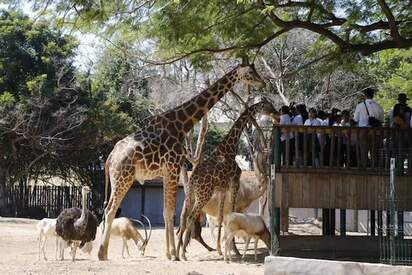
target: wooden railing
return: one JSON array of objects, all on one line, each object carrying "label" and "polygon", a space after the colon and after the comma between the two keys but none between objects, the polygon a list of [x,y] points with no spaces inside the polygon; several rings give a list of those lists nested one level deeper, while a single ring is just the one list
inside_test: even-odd
[{"label": "wooden railing", "polygon": [[389,162],[392,157],[396,158],[398,174],[403,175],[407,174],[412,176],[412,129],[398,129],[383,127],[376,128],[344,127],[301,126],[283,125],[279,125],[274,127],[274,161],[278,169],[287,169],[291,171],[297,169],[306,169],[316,171],[320,169],[331,169],[343,172],[356,170],[362,173],[387,173],[389,170]]}]

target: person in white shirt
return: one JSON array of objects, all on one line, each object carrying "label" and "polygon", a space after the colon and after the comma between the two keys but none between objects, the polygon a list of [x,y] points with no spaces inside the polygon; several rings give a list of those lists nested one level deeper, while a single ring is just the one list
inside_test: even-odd
[{"label": "person in white shirt", "polygon": [[[375,91],[374,88],[369,87],[369,88],[364,89],[365,100],[359,103],[356,107],[354,115],[354,119],[358,127],[366,127],[377,126],[375,125],[370,125],[370,118],[373,117],[380,122],[381,126],[384,119],[384,112],[381,106],[375,101],[373,99]],[[360,153],[361,163],[358,163],[358,166],[363,167],[368,167],[369,157],[368,151],[376,149],[371,147],[367,133],[368,132],[361,132],[357,141],[360,147]]]},{"label": "person in white shirt", "polygon": [[373,99],[375,91],[373,88],[369,87],[364,90],[365,100],[361,102],[356,106],[354,114],[354,119],[358,126],[359,127],[370,127],[369,122],[369,117],[374,117],[382,123],[383,123],[384,119],[384,112],[382,107],[375,101]]},{"label": "person in white shirt", "polygon": [[352,126],[351,123],[350,114],[349,110],[343,110],[342,113],[342,115],[340,123],[339,122],[338,126],[346,127],[348,127]]},{"label": "person in white shirt", "polygon": [[[293,144],[293,134],[291,133],[282,132],[280,139],[281,139],[281,153],[283,161],[282,161],[285,166],[286,162],[286,155],[285,157],[286,151],[286,140],[289,139],[289,160],[290,164],[292,160],[293,153],[292,151],[294,147]],[[280,118],[279,125],[290,125],[292,124],[290,114],[290,110],[288,106],[285,105],[281,107],[280,112],[281,113]]]},{"label": "person in white shirt", "polygon": [[316,109],[312,108],[310,108],[309,111],[309,118],[305,121],[304,125],[307,126],[321,126],[321,120],[317,118],[317,114]]},{"label": "person in white shirt", "polygon": [[[309,161],[307,161],[313,165],[311,166],[318,167],[319,165],[319,156],[318,158],[320,147],[318,137],[314,138],[315,146],[315,151],[312,151],[312,134],[309,134],[308,137],[309,150],[310,152],[309,157]],[[315,108],[310,108],[309,111],[309,117],[305,122],[304,126],[321,126],[321,122],[320,121],[317,117],[317,112]],[[312,163],[313,160],[311,156],[313,153],[315,156],[315,163]]]},{"label": "person in white shirt", "polygon": [[293,117],[292,121],[292,125],[303,125],[303,119],[301,114],[297,114],[297,115]]}]

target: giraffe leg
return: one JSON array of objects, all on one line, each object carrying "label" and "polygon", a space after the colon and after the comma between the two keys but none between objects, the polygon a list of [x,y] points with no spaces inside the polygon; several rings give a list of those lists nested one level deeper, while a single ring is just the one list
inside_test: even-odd
[{"label": "giraffe leg", "polygon": [[[231,199],[230,198],[231,206],[231,211],[234,212],[236,207],[236,203],[237,195],[239,189],[240,183],[240,176],[239,176],[231,183],[230,187],[230,191]],[[236,255],[239,256],[241,255],[236,245],[235,239],[233,239],[232,246],[233,249]]]},{"label": "giraffe leg", "polygon": [[164,207],[163,211],[165,224],[166,246],[166,257],[170,260],[177,260],[178,258],[176,254],[176,251],[174,235],[174,217],[176,205],[176,197],[180,171],[173,174],[168,176],[164,181]]},{"label": "giraffe leg", "polygon": [[116,212],[122,201],[125,195],[132,184],[134,180],[130,177],[127,177],[127,174],[123,176],[119,176],[119,178],[128,178],[128,181],[118,182],[117,183],[115,179],[111,180],[112,184],[112,192],[107,206],[105,210],[104,217],[104,228],[98,253],[99,260],[107,260],[109,240],[110,240],[110,233],[113,220],[115,217]]},{"label": "giraffe leg", "polygon": [[188,244],[191,237],[191,229],[205,204],[205,203],[196,200],[196,201],[192,210],[188,216],[187,221],[187,226],[185,230],[185,240],[184,245],[182,249],[182,259],[186,260],[185,251],[186,253],[186,248]]},{"label": "giraffe leg", "polygon": [[213,247],[212,249],[208,244],[206,244],[202,237],[201,232],[202,232],[202,228],[201,221],[197,219],[192,227],[192,232],[194,240],[195,239],[204,247],[210,252],[210,251],[214,251]]},{"label": "giraffe leg", "polygon": [[[185,230],[186,232],[188,210],[192,208],[192,199],[190,198],[190,194],[188,193],[185,198],[181,214],[180,221],[179,231],[178,238],[177,250],[176,255],[176,259],[179,260],[180,254],[180,247],[182,246],[183,242],[183,237]],[[186,251],[183,251],[183,255],[185,252]],[[186,247],[186,245],[183,246]]]},{"label": "giraffe leg", "polygon": [[217,246],[217,250],[219,255],[223,255],[221,248],[221,230],[223,218],[224,202],[225,202],[226,192],[219,192],[219,204],[218,223],[218,227]]}]

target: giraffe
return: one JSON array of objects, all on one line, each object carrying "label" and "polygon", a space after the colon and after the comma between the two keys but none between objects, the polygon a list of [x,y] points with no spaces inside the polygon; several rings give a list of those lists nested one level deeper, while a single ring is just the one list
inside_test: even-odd
[{"label": "giraffe", "polygon": [[239,188],[241,171],[235,160],[238,150],[241,134],[246,124],[258,113],[263,113],[267,115],[271,115],[275,113],[273,106],[268,102],[264,100],[256,104],[252,105],[244,111],[236,121],[222,142],[215,148],[210,157],[199,163],[194,170],[189,181],[188,189],[181,215],[180,226],[180,231],[178,236],[177,257],[179,257],[179,252],[183,242],[183,234],[185,234],[185,242],[182,248],[182,259],[187,260],[185,256],[187,241],[190,237],[190,232],[192,224],[196,222],[196,219],[209,201],[216,190],[219,202],[218,209],[218,226],[217,250],[220,255],[222,255],[220,240],[221,232],[221,226],[223,219],[223,211],[226,192],[230,189],[230,211],[234,212],[237,192]]},{"label": "giraffe", "polygon": [[166,256],[169,260],[176,259],[174,235],[174,216],[176,204],[176,196],[181,166],[186,158],[186,150],[184,146],[184,137],[194,126],[213,106],[221,98],[239,81],[262,89],[266,85],[258,74],[253,65],[240,64],[198,95],[175,108],[150,118],[145,128],[117,142],[107,159],[105,165],[105,179],[106,185],[105,189],[107,194],[108,182],[111,182],[111,194],[109,200],[106,204],[104,215],[104,227],[98,254],[99,260],[107,260],[107,254],[109,242],[111,225],[117,209],[135,179],[141,183],[148,179],[163,177],[164,196],[163,213],[165,225]]}]

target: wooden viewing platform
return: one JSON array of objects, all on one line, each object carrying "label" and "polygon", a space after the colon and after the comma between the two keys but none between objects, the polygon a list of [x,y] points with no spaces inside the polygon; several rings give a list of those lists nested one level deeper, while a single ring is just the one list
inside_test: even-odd
[{"label": "wooden viewing platform", "polygon": [[[374,247],[379,247],[378,239],[372,236],[385,234],[376,229],[375,223],[377,216],[378,227],[382,228],[382,212],[388,209],[388,197],[390,169],[390,159],[394,157],[396,161],[395,192],[395,202],[397,214],[403,211],[412,211],[412,129],[398,129],[383,127],[370,128],[308,126],[274,125],[272,132],[273,137],[272,176],[270,192],[270,200],[271,231],[279,233],[281,229],[284,233],[288,231],[288,208],[323,208],[323,234],[332,236],[320,236],[310,239],[318,243],[313,250],[328,251],[333,240],[341,237],[335,236],[335,209],[341,209],[341,235],[345,235],[346,230],[345,209],[371,210],[370,223],[371,233],[365,241],[353,242],[355,246],[348,250],[348,256],[356,249],[362,254],[364,243],[376,242]],[[296,239],[296,237],[281,236],[280,241],[281,255],[290,255],[288,238]],[[398,224],[403,226],[403,219],[398,219]],[[377,253],[378,249],[371,249]],[[371,256],[369,251],[367,257]]]},{"label": "wooden viewing platform", "polygon": [[[274,162],[276,169],[276,206],[281,207],[308,208],[378,209],[385,207],[382,203],[386,196],[389,179],[389,168],[390,158],[394,157],[397,159],[396,196],[400,199],[399,206],[401,210],[412,211],[412,178],[412,129],[374,128],[291,126],[275,126],[274,132],[278,134],[278,146],[274,145]],[[285,139],[282,143],[280,139],[282,134]]]}]

